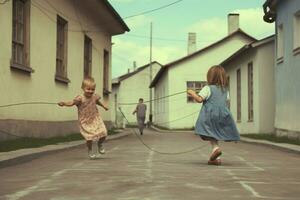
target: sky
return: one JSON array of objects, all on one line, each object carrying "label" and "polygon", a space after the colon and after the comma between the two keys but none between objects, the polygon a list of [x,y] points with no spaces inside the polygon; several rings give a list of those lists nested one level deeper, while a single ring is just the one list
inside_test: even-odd
[{"label": "sky", "polygon": [[[261,39],[270,35],[274,34],[274,23],[270,24],[263,21],[263,11],[262,6],[265,0],[183,0],[179,1],[173,0],[108,0],[123,19],[130,29],[130,31],[118,36],[113,36],[112,41],[114,43],[112,49],[112,77],[115,78],[128,72],[128,69],[133,70],[133,62],[136,61],[138,68],[150,62],[150,23],[152,22],[153,31],[152,34],[152,61],[157,61],[162,64],[166,64],[187,55],[187,41],[189,32],[195,32],[197,35],[197,50],[215,42],[227,36],[228,32],[227,27],[227,15],[230,13],[240,13],[239,26],[244,31],[257,39]],[[135,17],[129,17],[146,11],[155,9],[172,3],[176,3],[168,7],[149,13],[139,15]]]}]

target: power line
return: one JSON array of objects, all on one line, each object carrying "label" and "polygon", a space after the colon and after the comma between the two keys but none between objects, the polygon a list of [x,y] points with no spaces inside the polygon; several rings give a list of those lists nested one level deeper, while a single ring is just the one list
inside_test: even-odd
[{"label": "power line", "polygon": [[[185,43],[188,41],[184,39],[165,38],[163,37],[154,37],[151,39],[163,41],[177,42],[181,42]],[[126,36],[138,38],[141,38],[149,40],[149,36],[144,35],[130,34],[125,34],[120,37],[122,37]],[[215,40],[205,41],[201,40],[197,40],[197,43],[202,43],[215,42]]]},{"label": "power line", "polygon": [[[181,92],[174,93],[170,95],[165,96],[157,98],[152,100],[144,101],[144,103],[146,103],[150,102],[155,101],[166,98],[177,95],[184,93],[186,93],[186,89],[185,91],[181,91]],[[119,103],[119,105],[135,105],[138,103],[134,102],[136,103]]]},{"label": "power line", "polygon": [[[90,33],[88,32],[94,33],[92,32],[99,33],[97,32],[101,33],[105,32],[100,30],[86,29],[86,31],[83,27],[78,15],[74,3],[75,3],[73,0],[73,6],[75,14],[77,17],[77,19],[72,18],[64,14],[56,8],[47,0],[46,0],[47,4],[55,10],[57,12],[54,12],[38,3],[36,2],[38,1],[31,1],[31,4],[38,9],[50,20],[54,23],[57,23],[56,19],[53,19],[47,12],[57,15],[57,14],[61,14],[62,16],[67,18],[70,22],[71,21],[78,23],[80,26],[78,30],[76,29],[66,29],[70,32],[79,32]],[[154,37],[151,39],[156,40],[162,41],[177,42],[186,43],[187,41],[188,40],[180,39],[169,38],[159,37]],[[138,38],[149,39],[149,36],[133,34],[126,34],[122,36],[126,36]],[[196,42],[198,43],[213,42],[211,41],[200,41],[200,40]],[[2,3],[6,3],[10,0],[6,0],[6,1]]]},{"label": "power line", "polygon": [[127,19],[142,15],[150,13],[164,8],[171,6],[180,2],[184,0],[178,0],[174,2],[160,7],[150,10],[146,11],[140,13],[125,17],[122,19]]},{"label": "power line", "polygon": [[[47,12],[57,15],[58,12],[60,15],[60,11],[58,10],[52,5],[54,10],[55,8],[57,12],[57,13],[50,10],[41,5],[36,2],[31,1],[31,5],[32,5],[42,12],[49,20],[56,24],[57,23],[56,19],[53,19]],[[68,29],[70,28],[66,29],[70,32],[105,32],[103,31],[97,30],[89,31],[85,30],[83,31],[83,30],[79,21],[64,15],[61,15],[65,17],[70,21],[72,21],[78,23],[80,26],[78,30],[74,29],[74,30],[72,29]]]},{"label": "power line", "polygon": [[195,111],[197,112],[194,112],[184,116],[170,121],[158,123],[154,125],[157,125],[168,124],[173,122],[181,120],[187,118],[196,114],[200,112],[199,111]]}]

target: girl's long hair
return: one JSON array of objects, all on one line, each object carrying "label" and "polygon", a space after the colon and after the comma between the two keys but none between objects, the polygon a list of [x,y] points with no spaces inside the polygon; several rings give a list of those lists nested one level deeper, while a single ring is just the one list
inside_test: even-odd
[{"label": "girl's long hair", "polygon": [[222,88],[222,90],[228,87],[228,81],[227,76],[225,70],[222,66],[216,65],[214,66],[212,66],[208,71],[207,75],[207,79],[208,85],[214,85],[218,86]]}]

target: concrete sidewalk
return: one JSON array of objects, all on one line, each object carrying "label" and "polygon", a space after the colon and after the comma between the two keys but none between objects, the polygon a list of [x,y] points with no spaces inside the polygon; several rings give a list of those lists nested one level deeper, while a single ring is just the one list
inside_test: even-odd
[{"label": "concrete sidewalk", "polygon": [[[49,145],[37,148],[30,148],[15,150],[16,151],[2,152],[0,154],[0,168],[1,168],[29,161],[44,155],[66,150],[73,148],[76,148],[82,145],[85,145],[85,140],[80,140],[78,141],[68,142]],[[130,131],[125,129],[125,130],[120,133],[112,135],[109,135],[106,140],[111,140],[120,138],[128,135],[132,133]]]},{"label": "concrete sidewalk", "polygon": [[[285,151],[296,153],[300,154],[300,145],[296,145],[284,143],[277,143],[265,140],[252,139],[245,137],[244,138],[241,134],[241,142],[249,143],[253,144],[269,146],[269,147]],[[163,130],[156,127],[151,126],[152,129],[159,132],[179,132],[190,133],[194,133],[194,131],[190,130],[174,130],[176,131],[170,130]]]}]

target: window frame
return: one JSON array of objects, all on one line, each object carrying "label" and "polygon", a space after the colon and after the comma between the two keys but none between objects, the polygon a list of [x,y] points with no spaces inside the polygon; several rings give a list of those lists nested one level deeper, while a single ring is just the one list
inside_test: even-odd
[{"label": "window frame", "polygon": [[[196,93],[200,93],[199,92],[203,87],[207,85],[207,82],[205,81],[186,81],[186,86],[187,90],[189,89],[194,90]],[[199,103],[196,100],[188,95],[187,96],[187,103]],[[190,88],[188,84],[190,83],[194,85],[191,87]],[[197,88],[196,84],[200,84],[199,88],[198,86]]]},{"label": "window frame", "polygon": [[103,51],[103,95],[109,95],[111,92],[109,86],[109,78],[110,80],[109,71],[110,55],[109,51],[105,49]]},{"label": "window frame", "polygon": [[254,103],[253,98],[253,88],[254,90],[253,85],[254,87],[253,82],[253,62],[249,62],[248,65],[248,122],[253,122],[254,120],[254,112],[253,108],[254,106],[253,101]]},{"label": "window frame", "polygon": [[29,0],[13,0],[12,3],[12,48],[10,64],[11,69],[15,69],[30,73],[35,71],[30,67],[30,9],[31,1]]},{"label": "window frame", "polygon": [[84,66],[83,73],[84,77],[92,76],[92,39],[86,35],[84,35]]},{"label": "window frame", "polygon": [[278,64],[283,62],[284,60],[284,28],[283,24],[279,24],[277,27],[277,32],[276,37],[277,35],[276,44],[276,52],[277,62]]},{"label": "window frame", "polygon": [[[56,47],[56,67],[55,80],[58,81],[65,83],[69,83],[70,81],[67,76],[67,62],[68,42],[68,21],[61,17],[62,16],[57,15],[57,20]],[[60,63],[60,65],[57,64]]]},{"label": "window frame", "polygon": [[300,9],[299,11],[295,12],[294,16],[294,20],[293,27],[294,28],[293,33],[293,55],[295,55],[300,54]]}]

